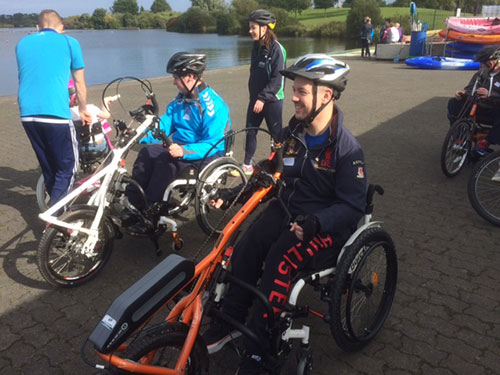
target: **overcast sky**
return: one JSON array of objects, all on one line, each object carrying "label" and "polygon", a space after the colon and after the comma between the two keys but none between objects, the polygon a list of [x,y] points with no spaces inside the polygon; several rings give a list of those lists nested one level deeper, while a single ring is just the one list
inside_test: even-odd
[{"label": "overcast sky", "polygon": [[[108,10],[113,4],[115,0],[75,0],[71,1],[65,0],[0,0],[0,14],[29,13],[38,13],[44,9],[51,9],[55,10],[63,17],[88,13],[91,15],[96,8],[104,8]],[[174,11],[186,11],[191,5],[191,0],[167,0]],[[140,8],[142,6],[149,11],[154,0],[136,0]]]}]

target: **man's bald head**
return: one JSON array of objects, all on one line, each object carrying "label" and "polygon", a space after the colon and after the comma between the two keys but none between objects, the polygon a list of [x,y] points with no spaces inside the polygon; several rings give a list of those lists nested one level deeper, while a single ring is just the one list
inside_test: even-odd
[{"label": "man's bald head", "polygon": [[39,16],[38,25],[41,28],[51,28],[56,30],[61,29],[61,32],[63,27],[63,22],[61,17],[60,16],[57,12],[53,10],[48,9],[42,11]]}]

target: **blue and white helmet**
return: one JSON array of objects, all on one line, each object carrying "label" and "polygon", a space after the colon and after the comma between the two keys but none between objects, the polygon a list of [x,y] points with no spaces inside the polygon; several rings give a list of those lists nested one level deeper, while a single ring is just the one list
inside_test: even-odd
[{"label": "blue and white helmet", "polygon": [[286,69],[279,72],[287,78],[294,80],[296,76],[300,76],[312,80],[313,82],[322,84],[334,88],[336,100],[340,97],[340,93],[345,89],[347,82],[347,75],[350,69],[349,65],[332,57],[325,54],[308,54],[297,59],[293,65]]}]

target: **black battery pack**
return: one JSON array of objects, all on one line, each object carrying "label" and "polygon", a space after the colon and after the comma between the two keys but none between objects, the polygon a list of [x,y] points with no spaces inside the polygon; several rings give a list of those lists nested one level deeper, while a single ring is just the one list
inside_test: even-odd
[{"label": "black battery pack", "polygon": [[116,350],[134,330],[138,327],[187,283],[194,277],[195,263],[173,253],[166,258],[119,296],[115,299],[89,337],[89,340],[99,352],[106,354]]}]

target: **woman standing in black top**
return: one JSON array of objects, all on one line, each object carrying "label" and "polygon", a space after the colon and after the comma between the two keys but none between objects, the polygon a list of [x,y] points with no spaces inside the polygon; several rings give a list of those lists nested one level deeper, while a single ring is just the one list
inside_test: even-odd
[{"label": "woman standing in black top", "polygon": [[[264,117],[268,128],[275,138],[280,134],[282,126],[282,115],[284,92],[284,79],[278,71],[285,69],[286,51],[278,41],[273,31],[276,24],[276,17],[270,12],[259,8],[249,14],[249,33],[254,42],[252,51],[249,82],[249,88],[250,100],[247,112],[246,128],[259,128]],[[252,160],[255,152],[257,140],[255,131],[248,131],[246,137],[245,157],[243,167],[244,172],[250,175],[253,171]]]}]

